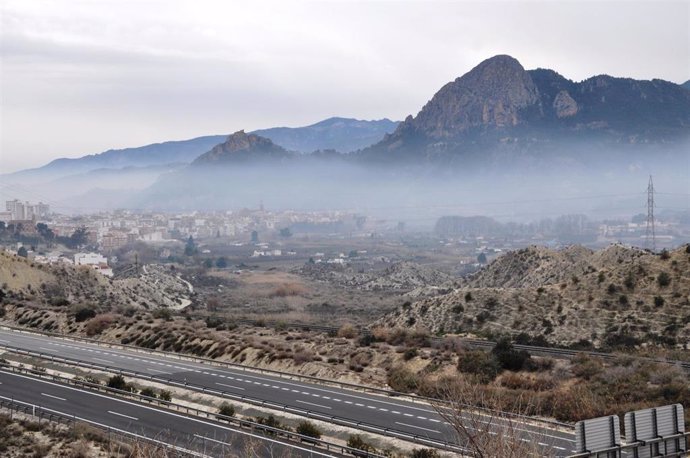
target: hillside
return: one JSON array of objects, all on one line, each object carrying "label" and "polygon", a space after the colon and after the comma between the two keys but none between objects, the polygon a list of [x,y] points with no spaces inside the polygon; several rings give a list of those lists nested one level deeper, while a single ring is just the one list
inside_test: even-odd
[{"label": "hillside", "polygon": [[426,328],[433,332],[459,333],[464,332],[483,334],[492,333],[516,335],[523,332],[535,337],[544,337],[554,343],[573,344],[585,339],[603,347],[633,346],[645,342],[654,342],[670,346],[687,345],[690,341],[690,248],[683,247],[661,255],[613,244],[606,249],[595,251],[575,246],[558,251],[537,247],[533,247],[508,253],[472,276],[463,280],[452,293],[418,301],[387,316],[382,322],[389,325]]},{"label": "hillside", "polygon": [[274,144],[271,140],[261,136],[253,134],[247,134],[243,131],[238,131],[231,135],[222,143],[215,146],[209,151],[203,154],[194,160],[191,165],[194,166],[215,165],[234,162],[232,163],[255,161],[275,161],[292,157],[292,154],[280,146]]},{"label": "hillside", "polygon": [[0,282],[2,294],[0,296],[0,311],[21,324],[22,317],[27,321],[45,320],[46,329],[53,329],[60,326],[64,312],[74,312],[84,308],[96,312],[113,312],[124,313],[128,310],[137,310],[163,308],[178,309],[190,303],[190,292],[186,283],[162,267],[151,267],[136,277],[112,280],[86,266],[74,266],[66,264],[52,265],[39,264],[0,250]]}]

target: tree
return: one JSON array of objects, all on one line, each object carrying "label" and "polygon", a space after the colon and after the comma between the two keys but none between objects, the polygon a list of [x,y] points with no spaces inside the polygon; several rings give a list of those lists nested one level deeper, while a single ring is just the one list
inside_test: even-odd
[{"label": "tree", "polygon": [[662,272],[657,276],[657,281],[660,287],[664,287],[668,286],[671,282],[671,278],[669,274],[666,272]]},{"label": "tree", "polygon": [[86,245],[88,242],[88,238],[87,227],[83,226],[76,229],[70,237],[68,244],[71,248],[75,248]]},{"label": "tree", "polygon": [[292,233],[289,227],[285,227],[285,228],[280,229],[280,236],[283,237],[287,238],[292,236]]},{"label": "tree", "polygon": [[17,254],[18,256],[26,258],[28,257],[28,253],[27,249],[23,246],[18,249]]},{"label": "tree", "polygon": [[186,256],[192,256],[197,253],[197,248],[193,238],[190,234],[186,243],[184,252]]},{"label": "tree", "polygon": [[487,262],[487,257],[485,253],[483,252],[478,255],[477,260],[480,264],[486,264]]},{"label": "tree", "polygon": [[[538,445],[550,443],[536,430],[525,430],[520,421],[514,416],[497,409],[487,410],[480,410],[475,407],[479,405],[490,407],[503,406],[507,404],[500,391],[487,390],[482,384],[463,380],[450,380],[438,386],[439,401],[432,403],[434,408],[449,425],[456,437],[449,439],[464,448],[463,456],[478,458],[500,457],[505,458],[518,458],[532,456],[556,456],[557,452],[548,445]],[[513,410],[522,415],[532,414],[528,409],[538,403],[534,396],[530,395],[510,400]],[[435,456],[433,455],[417,454],[412,456]]]},{"label": "tree", "polygon": [[219,257],[216,261],[216,267],[219,268],[225,268],[228,266],[227,259],[224,257]]},{"label": "tree", "polygon": [[254,229],[251,233],[251,242],[254,243],[258,243],[259,241],[258,232],[255,230]]},{"label": "tree", "polygon": [[205,268],[209,268],[213,267],[213,263],[212,259],[208,258],[206,258],[203,263],[203,264]]}]

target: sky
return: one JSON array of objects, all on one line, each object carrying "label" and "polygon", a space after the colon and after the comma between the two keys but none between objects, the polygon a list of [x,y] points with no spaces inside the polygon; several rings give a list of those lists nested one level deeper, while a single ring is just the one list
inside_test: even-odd
[{"label": "sky", "polygon": [[335,1],[75,0],[1,0],[0,11],[0,174],[42,165],[57,157],[78,157],[111,149],[260,128],[307,125],[332,116],[401,120],[409,114],[416,114],[441,86],[463,74],[485,59],[497,54],[510,54],[526,68],[551,68],[576,82],[599,73],[643,79],[660,78],[680,83],[690,79],[690,2],[572,1]]}]

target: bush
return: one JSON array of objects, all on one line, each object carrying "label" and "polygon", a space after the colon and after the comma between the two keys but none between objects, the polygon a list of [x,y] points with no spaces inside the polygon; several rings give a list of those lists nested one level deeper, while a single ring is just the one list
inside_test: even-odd
[{"label": "bush", "polygon": [[172,400],[172,395],[171,391],[167,390],[162,390],[159,394],[159,398],[164,401],[169,402],[173,401]]},{"label": "bush", "polygon": [[660,254],[660,258],[663,260],[667,260],[670,259],[670,255],[667,249],[663,249]]},{"label": "bush", "polygon": [[132,385],[127,384],[125,378],[121,375],[114,375],[109,378],[107,384],[108,387],[111,388],[124,391],[133,391]]},{"label": "bush", "polygon": [[665,301],[663,297],[659,296],[655,296],[654,299],[654,303],[655,307],[661,307],[664,305]]},{"label": "bush", "polygon": [[79,306],[75,312],[75,322],[82,322],[92,318],[96,316],[96,311],[92,308],[88,306]]},{"label": "bush", "polygon": [[229,403],[223,402],[219,408],[218,410],[218,414],[227,417],[234,417],[235,415],[235,407]]},{"label": "bush", "polygon": [[440,454],[436,450],[432,449],[414,449],[411,453],[410,457],[413,458],[440,458]]},{"label": "bush", "polygon": [[312,423],[306,420],[299,423],[296,429],[297,433],[302,435],[315,438],[319,440],[322,434],[318,427]]},{"label": "bush", "polygon": [[473,297],[471,293],[469,292],[467,292],[464,297],[465,301],[467,302],[471,302],[473,299]]},{"label": "bush", "polygon": [[389,369],[387,379],[388,384],[393,390],[401,392],[413,392],[419,387],[419,381],[417,375],[403,367],[394,367]]},{"label": "bush", "polygon": [[491,352],[496,358],[501,368],[506,370],[517,371],[522,370],[526,362],[532,357],[524,350],[519,351],[515,350],[511,342],[507,339],[500,339]]},{"label": "bush", "polygon": [[171,321],[173,316],[171,310],[167,308],[156,308],[152,313],[153,317],[157,319],[163,319],[166,321]]},{"label": "bush", "polygon": [[155,392],[153,388],[147,387],[143,389],[142,389],[140,393],[142,396],[146,396],[151,398],[155,398],[157,397]]},{"label": "bush", "polygon": [[493,381],[500,371],[500,366],[493,354],[485,352],[481,350],[472,350],[459,354],[457,369],[461,372],[476,375],[484,382]]},{"label": "bush", "polygon": [[665,287],[669,285],[670,285],[671,281],[670,275],[666,272],[662,272],[657,276],[657,281],[660,287]]},{"label": "bush", "polygon": [[403,357],[404,361],[408,361],[412,359],[417,356],[418,356],[418,350],[415,348],[409,348],[404,352]]},{"label": "bush", "polygon": [[111,326],[116,320],[115,315],[111,314],[101,314],[89,320],[85,327],[85,333],[90,337],[95,335],[100,334]]},{"label": "bush", "polygon": [[349,323],[344,323],[339,329],[337,333],[338,338],[339,337],[346,338],[352,338],[356,337],[357,333],[356,329],[353,325]]},{"label": "bush", "polygon": [[[353,434],[349,436],[347,443],[347,447],[363,451],[365,452],[376,453],[376,450],[374,446],[366,442],[362,436],[358,434]],[[354,456],[366,456],[363,454],[359,454],[353,453]]]}]

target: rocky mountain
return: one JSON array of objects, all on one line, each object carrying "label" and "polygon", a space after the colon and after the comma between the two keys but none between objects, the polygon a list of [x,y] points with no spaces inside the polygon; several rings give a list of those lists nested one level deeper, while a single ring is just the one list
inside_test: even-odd
[{"label": "rocky mountain", "polygon": [[382,322],[388,325],[426,328],[435,333],[517,334],[522,332],[560,344],[575,344],[582,340],[590,342],[599,347],[613,348],[638,345],[645,342],[681,347],[690,344],[690,247],[685,246],[668,253],[657,254],[620,245],[614,245],[596,252],[576,245],[559,251],[538,247],[532,247],[508,253],[475,274],[465,279],[450,293],[418,301],[387,316]]},{"label": "rocky mountain", "polygon": [[680,86],[684,88],[685,89],[690,90],[690,80],[687,81]]},{"label": "rocky mountain", "polygon": [[282,147],[275,144],[269,139],[255,134],[247,134],[242,130],[227,137],[225,141],[215,146],[209,151],[201,155],[192,162],[192,167],[211,165],[260,161],[276,161],[293,157],[293,154]]},{"label": "rocky mountain", "polygon": [[475,154],[481,154],[484,159],[506,153],[518,156],[547,151],[569,150],[574,142],[613,145],[665,144],[687,141],[690,136],[690,94],[677,84],[660,80],[644,81],[600,75],[578,82],[570,81],[552,70],[539,69],[526,71],[517,60],[509,56],[499,55],[486,60],[464,75],[442,87],[415,117],[410,116],[382,141],[359,153],[366,159],[386,160],[390,156],[448,160],[460,155],[466,163]]}]

